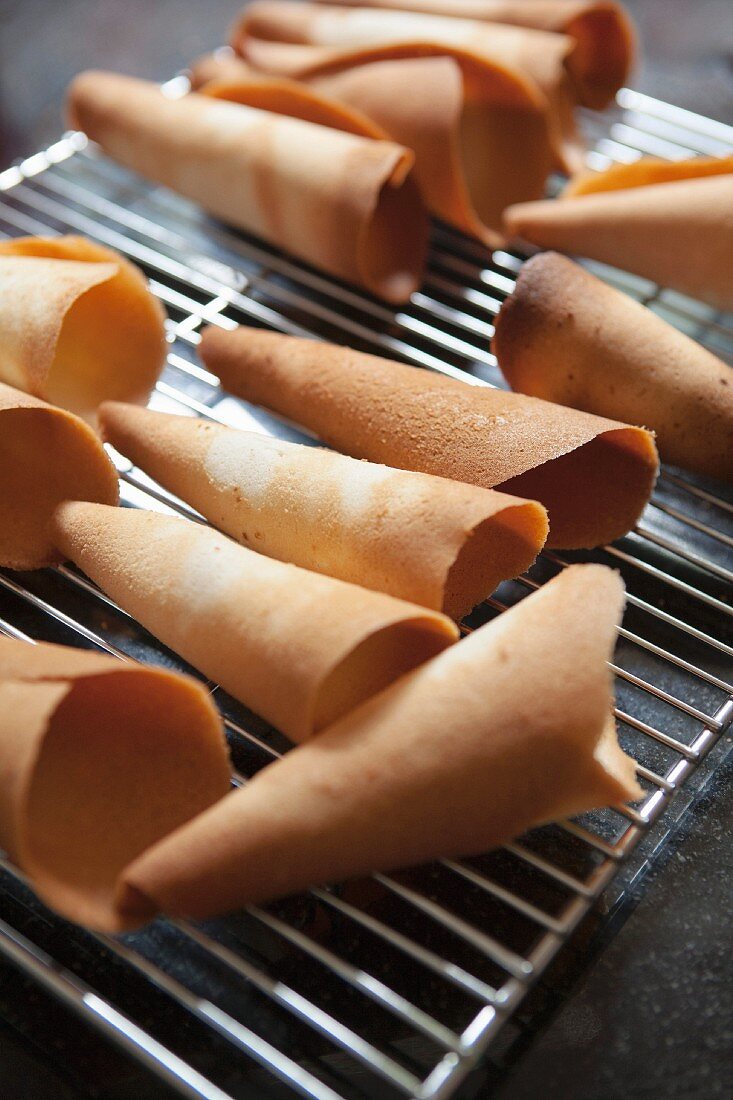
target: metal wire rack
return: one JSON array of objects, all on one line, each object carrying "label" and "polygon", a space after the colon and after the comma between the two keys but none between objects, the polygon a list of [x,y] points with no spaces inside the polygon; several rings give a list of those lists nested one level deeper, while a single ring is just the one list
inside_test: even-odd
[{"label": "metal wire rack", "polygon": [[[472,626],[496,614],[574,560],[600,560],[621,569],[629,589],[628,606],[613,665],[621,741],[637,759],[645,797],[636,806],[592,814],[533,832],[495,853],[309,891],[305,896],[202,925],[160,920],[142,932],[116,939],[88,933],[51,915],[37,903],[15,867],[0,858],[0,955],[181,1096],[214,1099],[300,1095],[320,1100],[404,1097],[441,1100],[458,1095],[463,1082],[590,909],[620,898],[641,862],[662,842],[672,820],[710,773],[733,715],[731,605],[733,505],[714,484],[665,468],[652,503],[634,533],[594,554],[544,554],[529,575],[502,588],[469,618]],[[219,226],[180,198],[146,185],[98,155],[79,133],[69,133],[51,147],[0,174],[0,234],[80,232],[121,251],[142,267],[168,311],[169,362],[153,398],[153,406],[307,441],[295,427],[224,394],[194,356],[202,323],[232,328],[241,321],[348,343],[479,384],[502,385],[490,347],[492,319],[522,264],[521,254],[487,251],[444,226],[436,226],[428,277],[409,305],[398,311],[296,263],[258,241]],[[64,642],[178,668],[185,667],[73,568],[23,574],[0,571],[0,631],[16,637]],[[585,117],[594,145],[588,161],[595,168],[648,153],[671,158],[731,153],[733,129],[626,89],[609,118]],[[588,265],[726,359],[733,355],[732,321],[700,304],[621,272]],[[286,748],[280,736],[210,684],[223,711],[236,769],[249,776]],[[116,454],[124,503],[199,517]]]}]

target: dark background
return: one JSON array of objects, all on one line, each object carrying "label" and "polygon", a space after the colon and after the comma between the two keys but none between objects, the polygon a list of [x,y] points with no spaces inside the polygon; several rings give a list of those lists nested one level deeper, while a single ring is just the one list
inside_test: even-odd
[{"label": "dark background", "polygon": [[[733,937],[730,920],[733,896],[733,760],[729,759],[640,892],[638,905],[603,952],[589,958],[587,937],[578,951],[582,977],[568,975],[567,998],[559,1011],[552,1011],[529,1049],[502,1071],[495,1069],[471,1084],[470,1096],[494,1096],[503,1100],[640,1100],[662,1097],[683,1100],[733,1096]],[[77,70],[97,66],[162,80],[195,57],[221,43],[240,6],[235,0],[0,0],[0,168],[54,140],[62,130],[61,107],[65,86]],[[628,0],[640,30],[645,54],[632,87],[733,124],[733,0]],[[45,1100],[80,1096],[57,1065],[24,1040],[9,1022],[0,1020],[0,1100]],[[0,972],[0,989],[6,1004],[35,997],[9,969]],[[99,1064],[94,1097],[103,1095],[104,1067]],[[55,1028],[47,1006],[39,1005],[49,1028]]]},{"label": "dark background", "polygon": [[[234,0],[0,0],[0,166],[4,167],[16,157],[28,155],[59,135],[65,86],[76,72],[89,67],[106,68],[155,79],[167,78],[199,54],[220,44],[242,4]],[[638,90],[733,124],[733,0],[628,0],[627,6],[638,24],[644,49],[643,62],[632,83]]]}]

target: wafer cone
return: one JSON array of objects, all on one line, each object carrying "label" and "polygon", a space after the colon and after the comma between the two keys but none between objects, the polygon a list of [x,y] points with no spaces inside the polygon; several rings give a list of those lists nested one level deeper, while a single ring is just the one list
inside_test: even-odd
[{"label": "wafer cone", "polygon": [[650,311],[557,253],[542,253],[523,266],[513,294],[506,299],[497,319],[493,347],[504,375],[514,390],[601,415],[640,422],[654,429],[662,459],[715,478],[733,479],[733,374],[731,368]]},{"label": "wafer cone", "polygon": [[352,7],[392,8],[469,19],[511,24],[565,34],[573,38],[575,43],[569,66],[581,103],[591,108],[604,109],[628,78],[636,50],[636,37],[632,21],[622,4],[595,0],[327,0],[330,4]]},{"label": "wafer cone", "polygon": [[[567,67],[575,45],[568,36],[520,27],[400,11],[349,10],[289,0],[256,0],[245,9],[229,40],[236,51],[259,68],[292,76],[314,75],[371,60],[437,54],[448,56],[474,72],[487,65],[523,75],[542,94],[558,163],[569,171],[581,169],[583,145],[573,117],[574,95]],[[310,54],[293,50],[296,44],[311,46]]]},{"label": "wafer cone", "polygon": [[590,171],[579,173],[567,183],[562,192],[562,197],[575,197],[587,194],[628,189],[638,187],[712,176],[733,174],[733,156],[723,157],[698,157],[677,161],[668,161],[651,157],[642,157],[633,162],[614,164],[602,172]]},{"label": "wafer cone", "polygon": [[510,203],[542,197],[552,162],[552,151],[544,111],[522,81],[507,70],[487,63],[481,69],[481,78],[473,91],[455,59],[445,56],[396,58],[363,63],[335,72],[307,77],[305,83],[263,74],[239,58],[211,55],[194,66],[194,81],[204,82],[203,93],[377,137],[390,138],[415,152],[415,174],[428,208],[437,216],[493,247],[501,244],[501,213]]},{"label": "wafer cone", "polygon": [[148,917],[159,911],[202,918],[344,877],[405,866],[433,858],[477,854],[510,839],[530,826],[640,795],[633,761],[618,747],[611,713],[612,691],[607,667],[623,605],[623,585],[618,575],[603,566],[573,566],[539,592],[365,704],[314,740],[261,771],[245,788],[229,796],[141,857],[128,871],[120,898],[121,911]]},{"label": "wafer cone", "polygon": [[116,471],[92,429],[77,417],[0,382],[0,566],[16,569],[33,569],[59,562],[62,558],[54,544],[50,521],[59,502],[70,498],[116,505],[118,498],[118,480]]},{"label": "wafer cone", "polygon": [[505,229],[510,236],[525,239],[543,247],[562,250],[613,265],[728,311],[733,309],[733,173],[717,175],[706,172],[698,178],[677,178],[667,182],[629,186],[509,207],[505,214]]},{"label": "wafer cone", "polygon": [[176,100],[166,97],[155,84],[113,74],[88,72],[76,78],[68,95],[71,123],[85,130],[107,153],[156,182],[162,183],[198,202],[212,214],[253,233],[340,278],[363,286],[389,301],[405,301],[421,281],[426,249],[427,221],[412,171],[413,153],[393,143],[370,140],[233,103],[216,102],[195,93]]},{"label": "wafer cone", "polygon": [[36,645],[0,638],[0,845],[31,878],[41,898],[69,919],[107,931],[118,931],[139,923],[114,911],[113,896],[122,870],[145,849],[228,793],[231,772],[221,723],[206,691],[193,679],[61,646]]},{"label": "wafer cone", "polygon": [[0,380],[66,408],[94,424],[97,405],[106,398],[145,403],[165,362],[164,314],[159,302],[149,291],[143,274],[119,254],[79,236],[52,238],[25,237],[0,242]]},{"label": "wafer cone", "polygon": [[325,442],[359,458],[443,476],[541,501],[550,513],[549,546],[587,548],[621,536],[635,524],[651,493],[657,472],[657,455],[650,432],[527,397],[488,388],[470,386],[433,373],[320,342],[301,340],[242,327],[234,332],[205,329],[200,351],[208,368],[220,377],[227,390],[309,427]]},{"label": "wafer cone", "polygon": [[547,517],[542,505],[449,480],[361,462],[334,452],[286,442],[193,419],[109,403],[101,411],[104,437],[158,482],[197,509],[224,533],[268,556],[462,618],[502,580],[518,575],[531,565],[547,536]]},{"label": "wafer cone", "polygon": [[113,599],[167,645],[296,742],[305,739],[402,674],[441,651],[458,637],[454,623],[435,612],[264,557],[197,523],[145,511],[68,503],[56,512],[57,537],[66,554]]}]

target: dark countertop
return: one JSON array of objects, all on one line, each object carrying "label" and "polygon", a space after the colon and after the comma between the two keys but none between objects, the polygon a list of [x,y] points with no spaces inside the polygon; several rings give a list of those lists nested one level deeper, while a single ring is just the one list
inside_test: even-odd
[{"label": "dark countertop", "polygon": [[[465,1097],[497,1096],[504,1100],[613,1100],[620,1097],[720,1097],[733,1095],[733,932],[729,918],[733,896],[733,752],[705,789],[663,854],[637,886],[635,897],[597,941],[592,920],[581,929],[552,986],[564,990],[560,998],[547,996],[533,1040],[508,1036],[489,1067],[466,1085]],[[229,0],[171,0],[115,2],[111,0],[0,0],[0,168],[55,138],[60,130],[59,107],[66,83],[77,70],[96,65],[161,79],[183,66],[188,59],[218,44],[240,5]],[[0,1098],[14,1100],[86,1096],[163,1096],[163,1089],[127,1078],[124,1058],[95,1041],[80,1025],[70,1025],[66,1035],[60,1013],[10,968],[0,965],[0,1028]],[[639,22],[647,51],[635,88],[733,123],[733,11],[730,0],[700,0],[695,4],[670,4],[665,0],[634,0],[628,5]],[[33,1025],[18,1031],[13,1007],[21,1000],[55,1036],[43,1054],[36,1045]],[[81,1068],[90,1084],[83,1091],[64,1059],[75,1040],[89,1045]]]}]

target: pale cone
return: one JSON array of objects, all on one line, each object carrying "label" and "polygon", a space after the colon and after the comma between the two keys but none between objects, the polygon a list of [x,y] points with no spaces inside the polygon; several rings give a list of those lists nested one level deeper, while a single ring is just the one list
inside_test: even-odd
[{"label": "pale cone", "polygon": [[415,152],[415,175],[429,210],[440,218],[494,248],[501,244],[501,215],[508,204],[542,197],[552,164],[552,152],[544,111],[522,81],[509,71],[488,62],[477,71],[481,79],[468,81],[455,58],[444,56],[418,56],[369,61],[320,75],[317,70],[297,81],[261,72],[240,58],[216,54],[200,59],[193,68],[193,80],[203,93],[377,138],[390,138]]},{"label": "pale cone", "polygon": [[410,865],[434,858],[477,854],[508,840],[533,825],[640,796],[634,761],[620,750],[614,731],[609,661],[624,600],[621,577],[603,566],[573,566],[541,590],[366,703],[312,741],[259,772],[252,781],[145,854],[128,870],[119,899],[121,910],[142,919],[158,912],[204,918],[332,880]]},{"label": "pale cone", "polygon": [[186,502],[232,538],[268,556],[461,618],[505,579],[519,575],[532,564],[548,533],[547,517],[542,505],[454,481],[358,461],[328,450],[296,444],[199,420],[110,403],[100,409],[104,438],[167,489]]},{"label": "pale cone", "polygon": [[34,569],[60,562],[62,557],[55,544],[52,531],[52,516],[58,504],[67,499],[89,500],[111,505],[117,503],[119,493],[117,473],[98,438],[87,423],[68,411],[55,407],[0,382],[0,566],[13,569]]},{"label": "pale cone", "polygon": [[540,501],[550,511],[549,545],[557,547],[591,547],[619,537],[635,525],[651,493],[659,466],[652,435],[644,430],[521,395],[466,384],[426,371],[328,344],[245,328],[227,332],[210,327],[204,331],[200,348],[205,363],[229,391],[305,425],[328,444],[357,457],[450,478]]},{"label": "pale cone", "polygon": [[721,310],[733,310],[733,174],[706,174],[696,178],[678,178],[671,181],[631,186],[625,184],[606,191],[594,190],[553,200],[521,204],[507,208],[503,223],[509,238],[521,238],[545,248],[556,249],[610,264],[701,300]]},{"label": "pale cone", "polygon": [[[352,10],[289,0],[256,0],[246,8],[231,33],[230,45],[256,67],[282,75],[303,76],[303,57],[309,58],[305,69],[313,73],[382,58],[437,54],[451,57],[472,71],[484,65],[497,66],[526,78],[543,97],[558,166],[570,171],[580,170],[583,163],[583,144],[573,116],[575,97],[568,70],[575,44],[570,37],[522,27],[399,11]],[[309,54],[295,50],[295,46],[310,47]]]},{"label": "pale cone", "polygon": [[79,236],[64,236],[56,238],[26,237],[0,241],[0,380],[68,409],[94,425],[97,405],[106,398],[145,403],[162,369],[166,354],[164,313],[158,300],[151,294],[143,274],[120,254]]},{"label": "pale cone", "polygon": [[29,877],[40,898],[70,920],[114,933],[141,923],[115,909],[113,901],[121,873],[141,852],[224,796],[229,791],[231,772],[221,721],[205,689],[187,677],[65,647],[0,639],[0,845]]},{"label": "pale cone", "polygon": [[662,459],[714,478],[733,480],[733,372],[727,365],[649,310],[557,253],[542,253],[524,264],[512,296],[506,299],[497,318],[492,346],[505,377],[514,390],[597,414],[641,423],[654,430]]},{"label": "pale cone", "polygon": [[395,143],[370,140],[297,119],[193,94],[177,99],[168,98],[156,84],[110,73],[86,72],[75,78],[68,95],[69,120],[121,163],[195,201],[215,216],[256,235],[339,278],[360,285],[392,302],[404,302],[421,282],[427,243],[427,219],[412,172],[413,154]]},{"label": "pale cone", "polygon": [[65,504],[55,513],[58,544],[110,597],[164,643],[293,740],[304,740],[404,673],[456,641],[457,629],[449,619],[435,612],[269,558],[246,549],[199,523],[141,510],[76,503]]},{"label": "pale cone", "polygon": [[623,6],[610,0],[327,0],[332,5],[394,9],[528,27],[568,35],[574,39],[575,45],[569,67],[581,102],[590,108],[601,109],[609,105],[618,90],[627,82],[636,52],[636,37],[632,21]]}]

